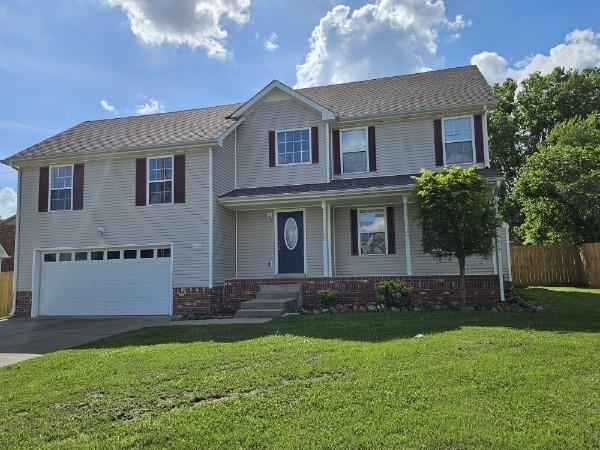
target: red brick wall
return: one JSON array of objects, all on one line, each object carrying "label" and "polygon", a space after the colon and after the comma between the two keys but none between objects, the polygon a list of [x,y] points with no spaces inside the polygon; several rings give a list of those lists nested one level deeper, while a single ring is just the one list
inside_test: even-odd
[{"label": "red brick wall", "polygon": [[173,288],[173,316],[200,315],[209,315],[221,311],[221,306],[223,295],[223,287],[210,288],[204,287],[192,287],[188,288]]},{"label": "red brick wall", "polygon": [[32,295],[32,291],[18,291],[16,297],[16,302],[15,317],[30,317],[31,315]]}]

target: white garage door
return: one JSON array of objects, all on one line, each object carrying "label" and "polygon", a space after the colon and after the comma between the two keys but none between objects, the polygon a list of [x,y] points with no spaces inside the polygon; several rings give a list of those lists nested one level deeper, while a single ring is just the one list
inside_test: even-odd
[{"label": "white garage door", "polygon": [[170,248],[153,248],[89,250],[62,252],[46,252],[42,253],[39,304],[39,315],[170,315],[171,295],[171,259]]}]

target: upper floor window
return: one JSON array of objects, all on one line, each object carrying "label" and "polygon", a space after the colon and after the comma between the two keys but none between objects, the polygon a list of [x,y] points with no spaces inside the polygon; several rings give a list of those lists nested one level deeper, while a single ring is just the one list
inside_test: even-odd
[{"label": "upper floor window", "polygon": [[341,144],[342,166],[342,174],[368,172],[368,151],[367,128],[357,128],[353,129],[341,130]]},{"label": "upper floor window", "polygon": [[64,165],[62,166],[52,166],[50,169],[50,211],[72,210],[72,189],[73,165]]},{"label": "upper floor window", "polygon": [[172,155],[167,157],[162,157],[148,158],[148,204],[158,204],[173,203],[173,159]]},{"label": "upper floor window", "polygon": [[359,246],[361,255],[368,254],[387,254],[387,238],[386,215],[385,209],[371,209],[369,210],[359,210]]},{"label": "upper floor window", "polygon": [[472,116],[463,117],[449,118],[443,120],[443,129],[445,156],[445,164],[453,164],[470,163],[474,162],[473,129]]},{"label": "upper floor window", "polygon": [[306,129],[276,131],[277,143],[277,165],[311,163],[310,131],[307,127]]}]

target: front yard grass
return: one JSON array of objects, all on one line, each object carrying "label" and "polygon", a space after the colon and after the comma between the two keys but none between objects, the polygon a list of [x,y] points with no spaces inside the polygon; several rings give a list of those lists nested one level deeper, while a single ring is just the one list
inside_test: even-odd
[{"label": "front yard grass", "polygon": [[530,288],[522,292],[545,306],[544,313],[452,312],[417,312],[299,316],[256,325],[151,328],[138,331],[0,369],[0,448],[31,447],[71,448],[80,447],[301,448],[425,448],[429,449],[496,448],[600,448],[600,289]]}]

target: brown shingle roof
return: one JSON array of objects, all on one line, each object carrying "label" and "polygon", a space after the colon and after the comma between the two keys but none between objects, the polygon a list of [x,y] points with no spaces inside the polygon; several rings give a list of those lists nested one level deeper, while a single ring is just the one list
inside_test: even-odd
[{"label": "brown shingle roof", "polygon": [[[298,89],[298,92],[332,111],[339,119],[360,118],[371,116],[450,109],[458,107],[495,104],[496,100],[490,87],[476,66],[456,68],[317,87]],[[7,161],[22,159],[59,157],[77,154],[88,154],[192,144],[213,143],[234,122],[227,117],[243,104],[227,105],[173,112],[84,122],[11,156]]]}]

